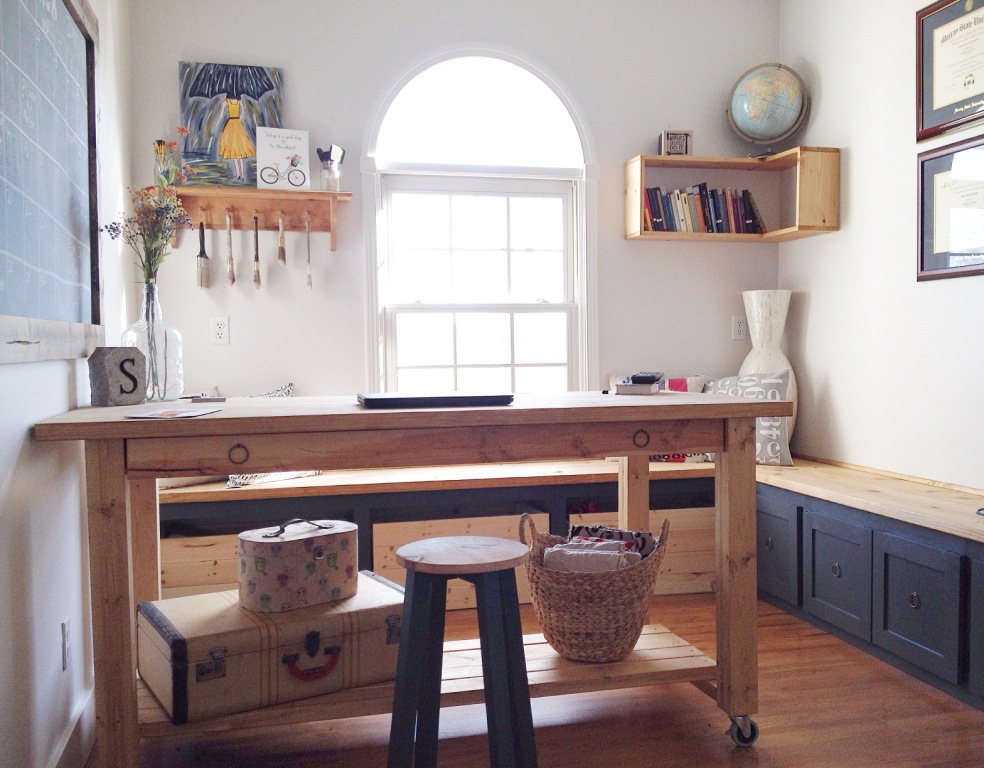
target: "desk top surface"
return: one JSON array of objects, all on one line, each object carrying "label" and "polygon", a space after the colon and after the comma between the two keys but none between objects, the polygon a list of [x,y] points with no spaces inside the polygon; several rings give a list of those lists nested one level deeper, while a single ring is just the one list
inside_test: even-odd
[{"label": "desk top surface", "polygon": [[196,437],[242,434],[278,434],[358,430],[469,428],[485,426],[540,425],[603,422],[696,420],[793,415],[790,401],[751,400],[698,393],[663,393],[637,396],[605,395],[594,391],[551,395],[518,395],[510,406],[369,410],[358,405],[354,396],[275,398],[236,398],[215,404],[216,412],[190,418],[162,419],[140,419],[133,416],[164,408],[194,409],[202,406],[181,401],[174,403],[150,403],[134,406],[80,408],[35,424],[34,433],[37,440],[127,439],[173,437]]}]

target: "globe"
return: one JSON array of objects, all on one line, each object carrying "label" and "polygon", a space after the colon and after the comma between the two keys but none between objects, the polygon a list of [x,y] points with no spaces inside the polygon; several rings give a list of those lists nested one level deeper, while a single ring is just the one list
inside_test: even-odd
[{"label": "globe", "polygon": [[779,64],[771,63],[754,67],[743,74],[732,89],[727,115],[732,128],[741,138],[752,143],[765,145],[777,143],[793,136],[803,125],[809,111],[809,98],[804,82],[794,70]]}]

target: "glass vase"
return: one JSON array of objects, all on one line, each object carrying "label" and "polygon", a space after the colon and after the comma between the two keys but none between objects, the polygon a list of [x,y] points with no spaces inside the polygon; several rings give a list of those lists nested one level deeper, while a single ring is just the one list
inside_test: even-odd
[{"label": "glass vase", "polygon": [[340,170],[334,160],[322,160],[321,181],[321,189],[325,191],[340,191]]},{"label": "glass vase", "polygon": [[164,320],[158,293],[158,286],[154,283],[146,283],[144,287],[141,309],[138,320],[124,329],[121,340],[123,345],[136,347],[142,351],[146,359],[147,384],[146,397],[148,401],[165,401],[178,399],[183,393],[184,380],[183,371],[183,339],[177,328]]}]

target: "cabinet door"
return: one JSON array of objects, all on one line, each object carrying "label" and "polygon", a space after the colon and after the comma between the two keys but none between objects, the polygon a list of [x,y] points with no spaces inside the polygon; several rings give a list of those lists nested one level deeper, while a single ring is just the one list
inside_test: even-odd
[{"label": "cabinet door", "polygon": [[952,683],[959,683],[961,555],[882,532],[874,533],[873,550],[873,615],[872,642]]},{"label": "cabinet door", "polygon": [[872,532],[869,528],[808,508],[803,511],[803,606],[805,610],[829,623],[865,640],[871,640],[871,550]]},{"label": "cabinet door", "polygon": [[798,530],[799,515],[798,496],[769,486],[759,485],[756,492],[757,510],[757,545],[758,589],[793,605],[800,605],[800,576]]},{"label": "cabinet door", "polygon": [[972,559],[970,563],[970,604],[968,620],[970,629],[969,634],[969,664],[968,687],[975,696],[984,697],[984,560]]}]

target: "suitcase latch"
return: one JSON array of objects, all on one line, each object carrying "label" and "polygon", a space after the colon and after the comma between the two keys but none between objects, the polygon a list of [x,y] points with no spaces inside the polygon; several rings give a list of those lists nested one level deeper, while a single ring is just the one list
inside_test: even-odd
[{"label": "suitcase latch", "polygon": [[321,645],[320,640],[320,633],[317,631],[311,631],[306,635],[305,642],[305,651],[310,658],[314,658],[318,654]]},{"label": "suitcase latch", "polygon": [[196,664],[196,682],[203,682],[224,677],[226,673],[226,664],[225,657],[227,653],[227,648],[219,646],[211,649],[207,652],[211,661],[201,662]]}]

